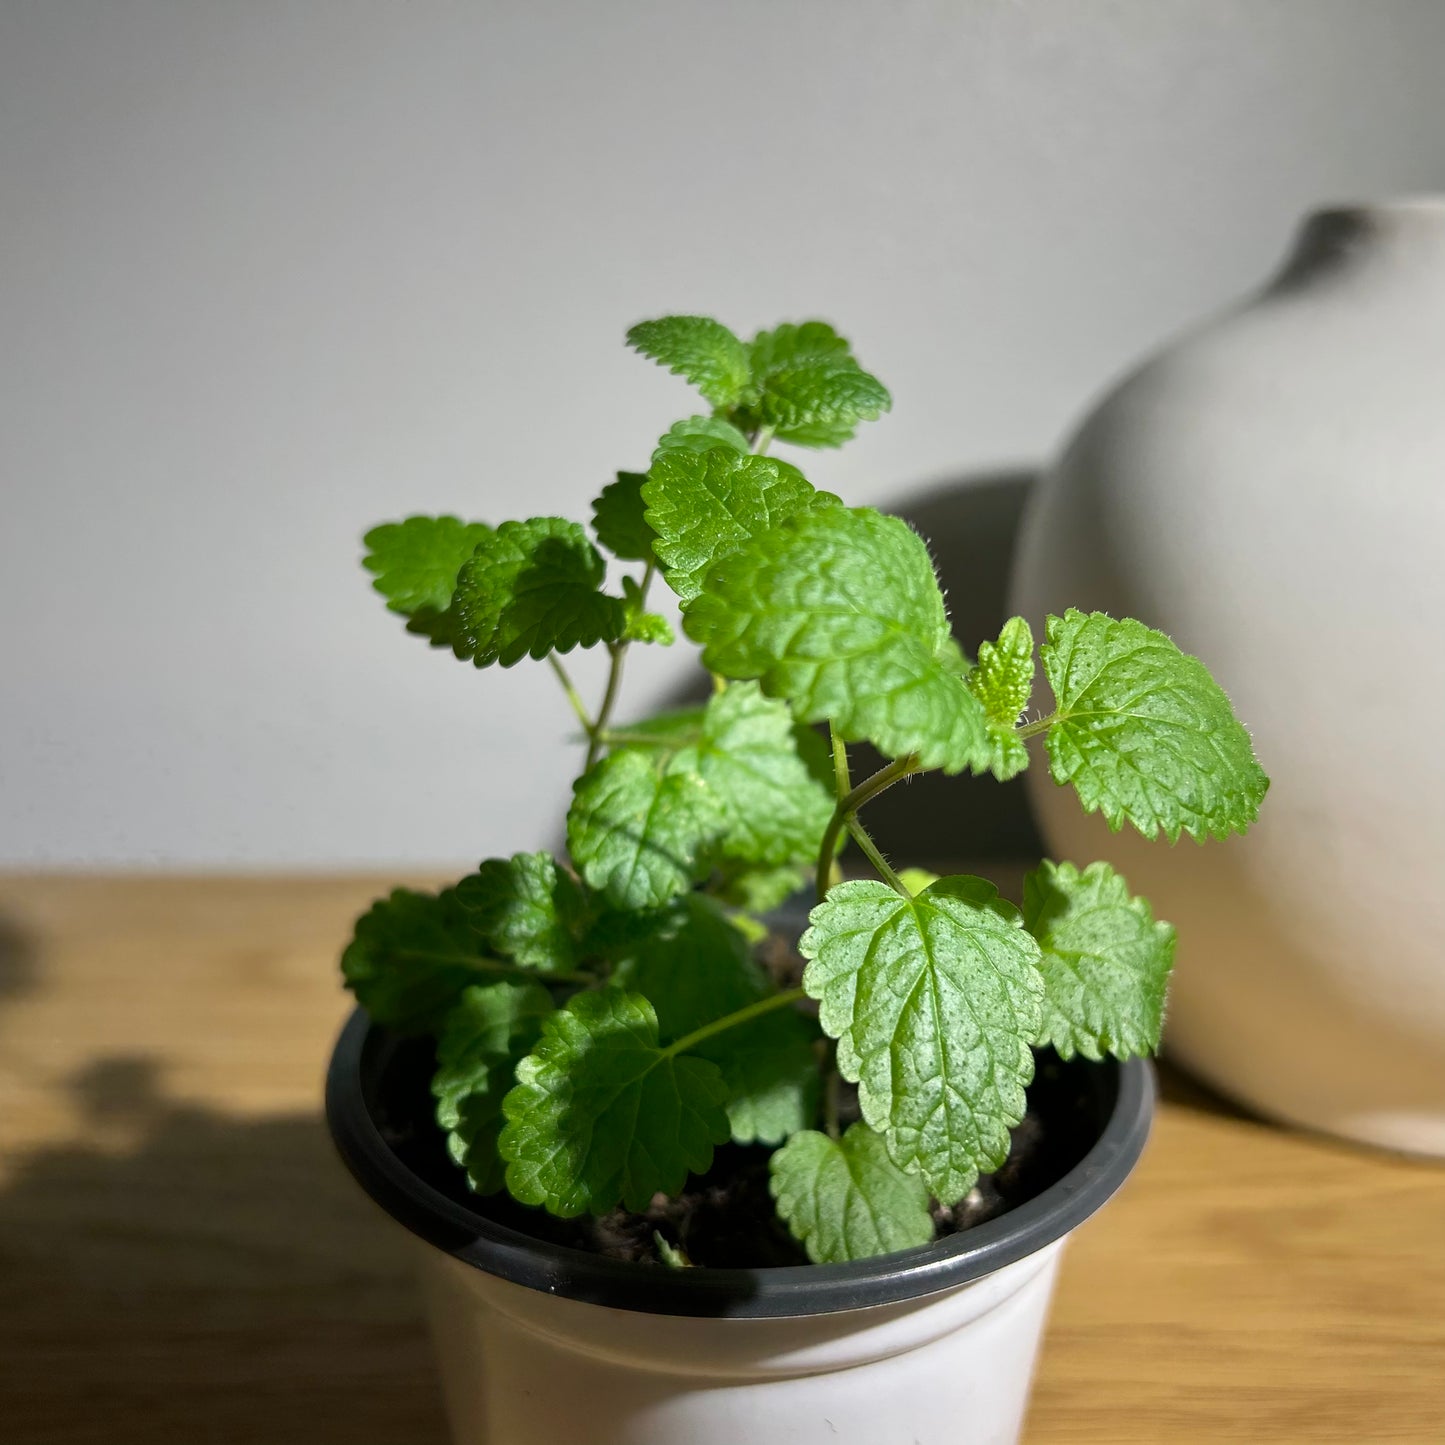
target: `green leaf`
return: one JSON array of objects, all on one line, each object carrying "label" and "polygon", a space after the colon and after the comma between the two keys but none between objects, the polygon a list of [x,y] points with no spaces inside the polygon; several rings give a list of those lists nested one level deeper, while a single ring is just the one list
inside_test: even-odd
[{"label": "green leaf", "polygon": [[850,345],[827,322],[811,321],[799,325],[787,324],[757,335],[749,347],[752,382],[760,397],[741,418],[744,426],[762,425],[773,428],[779,440],[810,447],[837,447],[852,437],[859,421],[875,419],[892,406],[889,393],[875,377],[861,369],[851,353]]},{"label": "green leaf", "polygon": [[577,781],[567,821],[569,852],[589,886],[602,892],[611,905],[622,910],[658,907],[693,885],[708,847],[726,826],[718,801],[696,773],[696,757],[689,750],[661,759],[639,749],[622,749],[603,759]]},{"label": "green leaf", "polygon": [[992,750],[990,769],[999,781],[1005,781],[1021,772],[1028,764],[1027,746],[1017,735],[1017,724],[1030,699],[1035,668],[1033,636],[1027,620],[1015,616],[1005,624],[996,643],[984,641],[980,646],[977,663],[966,679],[969,689],[984,706]]},{"label": "green leaf", "polygon": [[463,989],[486,976],[488,960],[482,938],[473,930],[453,888],[434,895],[400,888],[378,901],[356,922],[353,937],[341,958],[344,981],[374,1020],[405,1032],[433,1030]]},{"label": "green leaf", "polygon": [[832,720],[848,741],[869,740],[891,758],[916,752],[922,766],[951,773],[988,768],[993,752],[983,708],[951,665],[956,657],[941,594],[925,544],[902,520],[870,510],[832,507],[802,512],[712,567],[702,592],[685,605],[684,630],[703,647],[704,665],[731,678],[757,678],[766,694],[788,699],[800,721]]},{"label": "green leaf", "polygon": [[[760,1000],[772,992],[763,971],[753,962],[745,936],[712,898],[693,892],[678,900],[654,933],[643,939],[618,963],[612,979],[632,992],[645,996],[656,1010],[661,1041],[669,1044],[697,1029]],[[707,1038],[689,1052],[718,1064],[727,1088],[727,1107],[735,1143],[776,1142],[808,1124],[816,1114],[818,1066],[813,1047],[817,1028],[795,1010],[779,1010]]]},{"label": "green leaf", "polygon": [[523,1204],[540,1205],[559,1217],[606,1213],[620,1202],[635,1213],[646,1209],[655,1193],[677,1194],[689,1173],[704,1173],[711,1165],[714,1146],[729,1139],[725,1085],[715,1065],[702,1058],[671,1055],[659,1046],[657,1017],[646,999],[613,988],[579,994],[547,1020],[537,1046],[516,1068],[517,1084],[502,1101],[506,1124],[498,1141],[510,1193]]},{"label": "green leaf", "polygon": [[780,1215],[815,1263],[839,1263],[868,1258],[930,1243],[934,1234],[928,1190],[920,1177],[903,1171],[891,1161],[884,1138],[862,1122],[853,1124],[838,1141],[812,1130],[795,1134],[770,1160],[771,1188]]},{"label": "green leaf", "polygon": [[644,610],[644,590],[632,577],[623,577],[625,617],[623,636],[624,640],[668,646],[673,644],[675,636],[670,622],[662,615]]},{"label": "green leaf", "polygon": [[816,491],[797,469],[776,459],[736,453],[720,446],[705,452],[659,451],[641,491],[646,507],[646,520],[656,534],[655,550],[669,585],[685,601],[697,595],[709,568],[793,514],[812,508],[837,506],[837,497]]},{"label": "green leaf", "polygon": [[547,853],[518,853],[510,859],[490,859],[457,885],[457,898],[468,915],[472,926],[499,954],[543,972],[567,972],[576,967],[577,954],[574,940],[583,923],[587,905],[578,882]]},{"label": "green leaf", "polygon": [[636,350],[692,383],[712,405],[725,409],[733,408],[749,391],[751,379],[748,348],[725,326],[708,317],[679,315],[638,323],[629,329],[626,342]]},{"label": "green leaf", "polygon": [[1105,862],[1096,862],[1081,872],[1073,864],[1044,862],[1025,879],[1024,923],[1043,949],[1044,1008],[1037,1042],[1051,1045],[1066,1060],[1077,1052],[1097,1061],[1107,1053],[1119,1058],[1151,1054],[1159,1045],[1167,988],[1175,951],[1175,931],[1167,922],[1155,921],[1146,899],[1130,896],[1124,879]]},{"label": "green leaf", "polygon": [[515,1064],[532,1049],[554,1007],[547,990],[538,984],[498,983],[467,988],[446,1016],[438,1039],[437,1064],[431,1087],[436,1103],[437,1124],[448,1133],[447,1149],[456,1164],[466,1169],[470,1187],[479,1194],[494,1194],[504,1186],[504,1165],[497,1152],[497,1141],[503,1126],[502,1100],[513,1084]]},{"label": "green leaf", "polygon": [[607,485],[593,502],[593,528],[600,544],[619,560],[653,561],[654,532],[645,519],[640,490],[647,474],[619,471],[616,481]]},{"label": "green leaf", "polygon": [[940,875],[929,870],[917,867],[907,867],[898,871],[899,881],[912,896],[926,890],[939,880]]},{"label": "green leaf", "polygon": [[372,586],[386,598],[389,609],[409,617],[408,630],[425,635],[440,644],[450,644],[449,623],[445,616],[451,601],[459,570],[479,545],[493,537],[493,528],[481,523],[464,523],[454,516],[413,516],[399,523],[382,524],[367,532],[363,540],[367,550],[363,565],[376,576]]},{"label": "green leaf", "polygon": [[1049,616],[1042,656],[1044,670],[1056,699],[1056,716],[1046,737],[1052,777],[1059,784],[1072,782],[1086,811],[1101,811],[1114,832],[1128,819],[1146,838],[1162,831],[1173,843],[1183,830],[1199,841],[1245,831],[1256,819],[1269,782],[1254,756],[1248,733],[1236,718],[1225,694],[1198,659],[1180,651],[1168,637],[1134,620],[1069,610],[1062,618]]},{"label": "green leaf", "polygon": [[983,879],[959,876],[943,878],[913,899],[906,898],[879,881],[839,884],[814,911],[799,950],[809,961],[803,987],[819,1002],[823,1030],[838,1040],[838,1067],[843,1076],[858,1083],[863,1119],[886,1135],[891,1156],[901,1168],[918,1172],[945,1205],[961,1199],[981,1172],[997,1168],[1008,1155],[1010,1130],[1025,1114],[1025,1087],[1033,1075],[1032,1041],[1038,1031],[1042,992],[1038,945],[1022,926],[1021,914]]},{"label": "green leaf", "polygon": [[728,822],[718,846],[722,857],[754,864],[774,866],[815,859],[835,804],[826,747],[816,732],[796,724],[786,703],[765,697],[754,682],[737,683],[714,695],[705,709],[697,752],[697,771],[722,804]]},{"label": "green leaf", "polygon": [[558,518],[535,518],[525,522],[505,522],[477,548],[459,572],[452,610],[456,616],[454,645],[459,656],[471,657],[479,668],[496,662],[509,667],[528,655],[539,660],[548,654],[620,639],[626,622],[623,600],[601,593],[606,566],[579,524]]},{"label": "green leaf", "polygon": [[763,914],[777,908],[805,886],[811,874],[804,865],[791,865],[755,867],[731,861],[723,860],[718,878],[708,887],[722,901],[753,914]]},{"label": "green leaf", "polygon": [[728,448],[741,455],[747,455],[750,450],[748,439],[738,428],[720,417],[695,416],[677,422],[659,438],[654,455],[654,461],[657,452],[682,451],[701,453],[718,446]]}]

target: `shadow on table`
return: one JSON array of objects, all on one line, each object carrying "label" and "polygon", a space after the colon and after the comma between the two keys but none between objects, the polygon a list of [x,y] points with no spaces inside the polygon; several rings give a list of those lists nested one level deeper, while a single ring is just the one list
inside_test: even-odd
[{"label": "shadow on table", "polygon": [[336,1159],[319,1116],[242,1120],[168,1102],[158,1091],[153,1062],[116,1057],[90,1067],[73,1082],[74,1103],[90,1122],[96,1146],[48,1148],[11,1162],[0,1198],[0,1397],[5,1403],[5,1439],[15,1445],[204,1441],[209,1445],[345,1442],[349,1445],[443,1445],[447,1437],[430,1346],[411,1279],[407,1240],[361,1195]]},{"label": "shadow on table", "polygon": [[1155,1064],[1161,1102],[1174,1107],[1230,1120],[1257,1124],[1262,1128],[1275,1127],[1200,1081],[1166,1056],[1157,1059]]}]

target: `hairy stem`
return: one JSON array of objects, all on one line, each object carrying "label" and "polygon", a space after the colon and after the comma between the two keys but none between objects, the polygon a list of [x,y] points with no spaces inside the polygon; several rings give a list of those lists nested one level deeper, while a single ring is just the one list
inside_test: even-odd
[{"label": "hairy stem", "polygon": [[847,826],[850,834],[880,877],[899,893],[906,897],[912,897],[909,892],[857,817],[853,816],[849,820]]},{"label": "hairy stem", "polygon": [[767,997],[701,1027],[677,1040],[662,1051],[664,1057],[672,1057],[687,1051],[706,1039],[780,1008],[797,1003],[807,996],[803,988],[799,987]]},{"label": "hairy stem", "polygon": [[617,699],[627,647],[627,642],[609,644],[610,664],[605,691],[591,735],[584,770],[589,770],[594,764],[602,749],[606,726]]},{"label": "hairy stem", "polygon": [[817,866],[816,884],[819,901],[826,895],[831,868],[840,837],[859,808],[897,782],[920,770],[917,756],[910,754],[894,760],[851,789],[838,800],[822,839]]},{"label": "hairy stem", "polygon": [[852,790],[852,786],[845,741],[830,719],[829,732],[835,773],[836,795],[839,799],[845,798]]},{"label": "hairy stem", "polygon": [[1016,731],[1016,736],[1025,741],[1046,732],[1059,719],[1059,714],[1055,712],[1045,717],[1019,727]]},{"label": "hairy stem", "polygon": [[585,704],[566,670],[554,653],[548,653],[548,660],[555,674],[559,680],[569,701],[580,721],[590,741],[596,732],[596,728],[587,711]]}]

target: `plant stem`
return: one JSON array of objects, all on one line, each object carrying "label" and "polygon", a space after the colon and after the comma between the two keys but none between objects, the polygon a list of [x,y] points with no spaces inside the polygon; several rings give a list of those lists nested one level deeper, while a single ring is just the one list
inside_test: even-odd
[{"label": "plant stem", "polygon": [[545,984],[550,982],[591,984],[596,982],[595,975],[584,972],[547,972],[468,954],[401,948],[395,952],[400,957],[459,965],[484,973],[516,978]]},{"label": "plant stem", "polygon": [[578,717],[590,741],[594,735],[596,728],[587,712],[585,704],[567,672],[554,653],[548,653],[548,660],[555,674],[558,678],[574,711]]},{"label": "plant stem", "polygon": [[1046,732],[1059,718],[1059,714],[1055,712],[1045,717],[1026,724],[1016,730],[1016,736],[1020,739],[1025,741]]},{"label": "plant stem", "polygon": [[893,761],[851,789],[838,800],[822,839],[817,866],[817,894],[820,902],[826,894],[833,860],[841,834],[859,808],[897,782],[920,770],[917,757],[909,754]]},{"label": "plant stem", "polygon": [[849,832],[881,878],[904,897],[912,897],[856,815],[848,819],[847,827]]},{"label": "plant stem", "polygon": [[771,426],[762,426],[754,435],[752,447],[753,455],[765,455],[774,435],[775,428]]},{"label": "plant stem", "polygon": [[584,771],[592,767],[602,749],[604,732],[618,695],[627,646],[626,641],[608,645],[611,659],[605,691],[590,738]]},{"label": "plant stem", "polygon": [[701,1027],[677,1040],[662,1051],[664,1057],[672,1057],[687,1051],[706,1039],[724,1031],[748,1022],[771,1011],[794,1004],[807,996],[803,988],[799,987],[767,997]]},{"label": "plant stem", "polygon": [[840,799],[844,798],[852,791],[852,786],[846,747],[846,743],[830,719],[829,730],[834,765],[836,785],[836,796]]}]

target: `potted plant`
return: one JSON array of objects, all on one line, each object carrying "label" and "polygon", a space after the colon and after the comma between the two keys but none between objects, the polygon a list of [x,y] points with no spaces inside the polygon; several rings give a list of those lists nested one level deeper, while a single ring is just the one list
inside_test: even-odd
[{"label": "potted plant", "polygon": [[[407,629],[479,667],[542,660],[555,672],[586,739],[567,823],[567,860],[536,852],[491,860],[438,894],[397,890],[361,917],[341,965],[360,1006],[341,1035],[328,1079],[328,1116],[343,1157],[372,1196],[420,1239],[454,1433],[461,1442],[653,1445],[723,1441],[956,1442],[1015,1439],[1058,1253],[1067,1234],[1120,1185],[1144,1144],[1174,934],[1109,866],[1046,862],[1028,877],[1020,910],[982,878],[897,872],[868,836],[861,810],[886,787],[931,771],[1017,775],[1040,737],[1055,782],[1074,785],[1084,808],[1150,836],[1225,836],[1252,823],[1268,786],[1243,728],[1202,664],[1138,621],[1072,611],[1048,619],[1040,660],[1053,700],[1029,721],[1035,639],[1019,617],[969,659],[953,638],[926,544],[901,520],[821,492],[769,446],[836,447],[891,405],[888,394],[827,323],[784,324],[745,343],[715,320],[675,315],[633,327],[629,343],[697,386],[711,409],[665,431],[645,472],[622,472],[593,502],[592,532],[559,517],[487,524],[418,515],[368,533],[366,566]],[[648,602],[658,577],[673,591],[714,688],[705,705],[620,724],[618,688],[628,647],[672,644],[673,628]],[[604,696],[589,708],[560,659],[589,646],[611,655]],[[848,745],[867,741],[889,761],[855,781]],[[785,904],[811,878],[816,898],[799,939]],[[846,839],[866,876],[844,880],[836,861]]]}]

